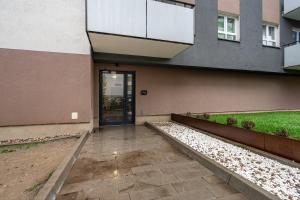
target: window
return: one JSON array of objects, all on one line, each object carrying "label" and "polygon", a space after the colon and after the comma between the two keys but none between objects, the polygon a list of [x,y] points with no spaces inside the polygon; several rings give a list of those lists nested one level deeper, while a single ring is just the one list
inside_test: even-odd
[{"label": "window", "polygon": [[295,43],[299,43],[300,41],[300,29],[298,29],[294,28],[292,31],[293,42]]},{"label": "window", "polygon": [[218,38],[223,39],[232,40],[236,41],[239,40],[238,34],[238,19],[234,17],[227,16],[221,15],[219,15],[218,18]]},{"label": "window", "polygon": [[263,32],[263,45],[267,46],[271,46],[275,47],[279,46],[279,40],[278,27],[271,25],[264,25],[262,26]]}]

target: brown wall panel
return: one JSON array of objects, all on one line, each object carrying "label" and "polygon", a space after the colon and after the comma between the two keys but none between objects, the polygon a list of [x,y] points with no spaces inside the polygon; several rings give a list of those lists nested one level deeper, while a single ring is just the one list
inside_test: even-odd
[{"label": "brown wall panel", "polygon": [[[96,64],[95,91],[98,91],[98,78],[99,68],[104,69],[121,70],[136,71],[136,113],[138,116],[147,115],[158,115],[174,113],[180,113],[193,112],[197,113],[208,112],[252,111],[265,110],[290,109],[299,109],[300,88],[299,87],[300,81],[299,77],[295,77],[283,75],[272,75],[253,73],[230,72],[173,68],[146,66],[122,66],[116,67],[105,64]],[[95,118],[98,118],[98,109],[99,104],[98,93],[95,96]],[[141,96],[140,91],[144,89],[148,90],[148,96]]]},{"label": "brown wall panel", "polygon": [[222,12],[228,13],[236,15],[240,15],[240,0],[218,0],[218,10]]},{"label": "brown wall panel", "polygon": [[280,23],[280,1],[278,0],[263,0],[262,2],[263,12],[262,10],[263,16],[263,21],[279,25]]},{"label": "brown wall panel", "polygon": [[[19,50],[0,49],[0,126],[17,125],[45,124],[89,122],[92,118],[91,91],[91,60],[90,55],[54,53]],[[71,120],[71,112],[79,112],[79,120]]]}]

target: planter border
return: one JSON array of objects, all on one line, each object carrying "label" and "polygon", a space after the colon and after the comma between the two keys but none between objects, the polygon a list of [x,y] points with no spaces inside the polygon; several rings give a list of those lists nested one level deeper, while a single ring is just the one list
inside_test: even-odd
[{"label": "planter border", "polygon": [[287,159],[293,161],[300,163],[300,141],[292,139],[277,136],[261,132],[254,131],[227,125],[222,124],[187,116],[175,114],[171,114],[171,120],[203,131],[208,132],[215,135],[219,137],[225,138],[230,140],[236,142],[270,153]]},{"label": "planter border", "polygon": [[171,121],[174,123],[189,128],[207,135],[213,138],[220,140],[224,142],[229,143],[234,145],[248,150],[259,155],[275,160],[285,165],[286,165],[300,169],[300,164],[291,160],[275,155],[258,149],[247,145],[236,142],[229,139],[224,138],[208,132],[206,131],[201,130],[197,128],[191,127],[184,124],[179,123],[174,121]]},{"label": "planter border", "polygon": [[162,135],[165,139],[177,149],[193,159],[197,161],[210,170],[218,177],[224,181],[238,191],[242,193],[251,200],[258,200],[256,199],[265,200],[279,200],[279,198],[263,189],[255,184],[251,182],[239,175],[229,170],[215,161],[209,158],[198,152],[182,142],[156,127],[152,124],[147,122],[144,125]]},{"label": "planter border", "polygon": [[60,164],[55,171],[48,181],[47,181],[43,187],[38,193],[34,199],[37,200],[55,200],[58,193],[63,185],[63,184],[77,159],[82,148],[88,138],[90,134],[90,132],[86,131],[88,132],[84,132],[70,152]]}]

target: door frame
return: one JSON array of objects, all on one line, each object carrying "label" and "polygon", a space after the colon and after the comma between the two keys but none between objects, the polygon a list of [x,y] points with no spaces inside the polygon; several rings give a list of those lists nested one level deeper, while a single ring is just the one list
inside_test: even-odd
[{"label": "door frame", "polygon": [[[134,71],[130,71],[114,70],[102,69],[104,70],[99,70],[99,75],[98,73],[99,79],[99,126],[114,125],[135,124],[136,112],[136,72]],[[103,83],[103,75],[102,77],[103,72],[109,72],[107,73],[115,72],[120,74],[124,74],[124,80],[123,84],[124,84],[123,88],[124,96],[124,105],[128,99],[127,96],[127,80],[128,80],[126,75],[128,74],[132,74],[132,79],[133,77],[132,84],[132,121],[128,122],[128,117],[126,117],[127,110],[127,106],[124,106],[123,108],[124,115],[124,119],[120,122],[115,122],[105,123],[103,119],[104,114],[103,101],[103,91],[102,87]]]}]

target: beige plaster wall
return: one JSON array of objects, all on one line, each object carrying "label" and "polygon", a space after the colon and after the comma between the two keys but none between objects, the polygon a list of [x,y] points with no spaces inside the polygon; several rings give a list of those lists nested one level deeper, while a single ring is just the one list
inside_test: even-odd
[{"label": "beige plaster wall", "polygon": [[262,0],[263,8],[263,12],[262,10],[263,16],[263,21],[266,22],[278,25],[280,24],[280,1],[278,0]]},{"label": "beige plaster wall", "polygon": [[228,13],[236,15],[240,15],[240,0],[218,0],[218,10],[222,12]]},{"label": "beige plaster wall", "polygon": [[[166,115],[172,113],[182,113],[191,112],[195,113],[210,112],[256,111],[261,110],[300,109],[300,102],[297,100],[300,98],[299,77],[288,76],[284,75],[272,75],[252,73],[229,72],[210,70],[170,68],[164,67],[142,66],[132,66],[122,65],[117,67],[106,64],[96,64],[95,71],[95,104],[94,117],[97,122],[98,118],[99,103],[98,82],[99,69],[123,70],[136,72],[136,113],[137,117],[153,115]],[[144,89],[149,91],[147,96],[141,96],[140,91]]]}]

